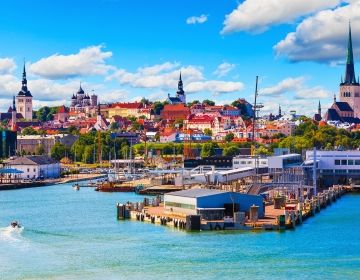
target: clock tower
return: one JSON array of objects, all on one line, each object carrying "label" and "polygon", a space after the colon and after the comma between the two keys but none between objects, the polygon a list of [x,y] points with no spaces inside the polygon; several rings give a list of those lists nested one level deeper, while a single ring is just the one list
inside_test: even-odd
[{"label": "clock tower", "polygon": [[21,89],[16,97],[18,114],[19,113],[21,113],[24,119],[28,121],[32,121],[33,110],[32,99],[33,97],[31,93],[28,89],[27,84],[26,73],[25,64],[24,62],[23,73],[22,81],[22,85]]}]

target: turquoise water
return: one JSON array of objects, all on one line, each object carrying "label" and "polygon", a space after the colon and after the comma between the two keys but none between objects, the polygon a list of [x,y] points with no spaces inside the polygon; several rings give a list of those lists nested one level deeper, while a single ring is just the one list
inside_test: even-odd
[{"label": "turquoise water", "polygon": [[[90,188],[83,188],[78,192],[73,190],[70,184],[42,188],[26,189],[0,192],[0,279],[324,279],[360,279],[360,195],[346,195],[316,216],[294,230],[285,232],[214,232],[188,233],[161,226],[144,223],[127,221],[117,221],[115,203],[120,202],[142,200],[142,197],[131,193],[99,193]],[[20,220],[24,227],[22,231],[10,229],[8,225],[10,220]]]}]

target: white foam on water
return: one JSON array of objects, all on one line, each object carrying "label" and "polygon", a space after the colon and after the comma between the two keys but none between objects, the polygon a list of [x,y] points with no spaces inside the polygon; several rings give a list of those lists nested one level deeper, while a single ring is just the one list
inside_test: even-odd
[{"label": "white foam on water", "polygon": [[8,227],[0,228],[0,242],[5,242],[9,244],[18,244],[25,245],[27,244],[27,240],[22,236],[22,231],[23,233],[24,229],[23,227],[19,228],[14,228],[11,226],[6,226]]}]

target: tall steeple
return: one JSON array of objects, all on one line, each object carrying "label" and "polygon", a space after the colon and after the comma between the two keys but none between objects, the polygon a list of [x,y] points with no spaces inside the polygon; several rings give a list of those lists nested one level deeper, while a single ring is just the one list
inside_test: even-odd
[{"label": "tall steeple", "polygon": [[349,21],[348,45],[347,48],[346,70],[345,73],[345,79],[342,83],[342,84],[349,85],[355,85],[359,83],[356,80],[354,63],[353,52],[352,42],[351,25]]},{"label": "tall steeple", "polygon": [[15,100],[15,96],[13,96],[13,102],[12,111],[16,111],[16,106],[15,103],[16,105]]},{"label": "tall steeple", "polygon": [[282,117],[282,112],[281,107],[279,104],[278,112],[278,116],[281,117]]},{"label": "tall steeple", "polygon": [[22,85],[21,90],[18,94],[18,96],[21,96],[32,97],[31,93],[28,89],[27,84],[26,72],[25,63],[25,59],[24,62],[23,68],[22,81]]},{"label": "tall steeple", "polygon": [[181,74],[181,70],[180,72],[178,84],[178,89],[176,93],[176,95],[181,101],[181,102],[185,104],[186,102],[185,91],[184,93],[183,87],[183,83]]},{"label": "tall steeple", "polygon": [[321,106],[320,101],[319,99],[318,108],[318,113],[321,117]]}]

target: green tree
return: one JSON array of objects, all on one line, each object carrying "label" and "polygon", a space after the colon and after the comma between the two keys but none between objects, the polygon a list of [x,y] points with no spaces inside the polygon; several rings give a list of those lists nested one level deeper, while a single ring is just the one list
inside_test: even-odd
[{"label": "green tree", "polygon": [[36,155],[43,155],[45,154],[45,150],[44,145],[41,144],[36,147],[36,152],[35,150]]},{"label": "green tree", "polygon": [[84,151],[82,157],[82,162],[87,163],[94,163],[94,145],[87,145],[84,149]]},{"label": "green tree", "polygon": [[72,125],[67,128],[66,133],[73,135],[78,135],[80,134],[79,129],[79,128],[73,125]]},{"label": "green tree", "polygon": [[110,130],[113,131],[115,131],[119,129],[119,124],[116,122],[112,122],[110,126]]},{"label": "green tree", "polygon": [[219,146],[216,143],[212,142],[207,142],[203,144],[201,150],[201,154],[200,152],[201,157],[207,157],[215,155],[215,149]]},{"label": "green tree", "polygon": [[38,134],[36,130],[31,126],[27,127],[25,127],[21,132],[21,134],[26,135],[36,135]]},{"label": "green tree", "polygon": [[235,136],[234,133],[230,132],[228,133],[227,133],[224,139],[225,141],[229,143],[230,142],[234,139]]},{"label": "green tree", "polygon": [[56,142],[52,148],[50,153],[52,158],[59,161],[66,156],[69,152],[68,148],[63,144]]},{"label": "green tree", "polygon": [[155,115],[160,115],[162,110],[163,110],[165,103],[157,101],[153,103],[153,110]]},{"label": "green tree", "polygon": [[223,155],[226,156],[233,156],[231,157],[238,155],[240,152],[240,148],[234,145],[231,146],[227,147],[226,146],[223,150]]},{"label": "green tree", "polygon": [[210,106],[214,106],[215,104],[215,102],[208,99],[204,99],[206,100],[203,100],[202,104]]},{"label": "green tree", "polygon": [[204,134],[208,136],[212,136],[213,133],[211,129],[207,128],[204,129]]}]

